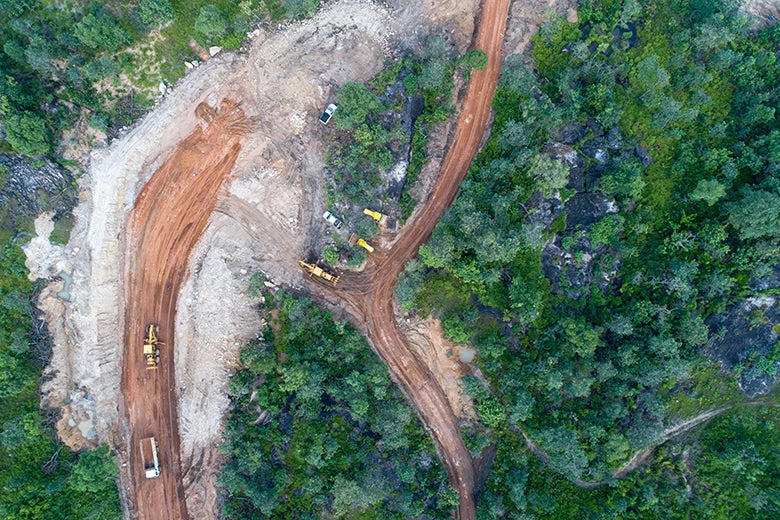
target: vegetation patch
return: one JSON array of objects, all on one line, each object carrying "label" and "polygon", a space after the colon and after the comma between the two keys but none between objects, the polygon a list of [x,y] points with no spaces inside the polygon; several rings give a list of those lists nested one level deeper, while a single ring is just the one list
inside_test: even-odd
[{"label": "vegetation patch", "polygon": [[275,517],[310,518],[326,516],[354,518],[449,518],[457,502],[457,493],[450,487],[431,441],[400,392],[390,380],[386,367],[372,351],[360,333],[345,322],[335,322],[329,313],[318,308],[309,300],[281,292],[265,292],[264,314],[271,321],[262,338],[248,345],[240,356],[242,366],[231,382],[233,409],[228,418],[223,449],[230,458],[219,480],[228,493],[222,513],[231,518]]},{"label": "vegetation patch", "polygon": [[[533,41],[534,70],[528,70],[516,56],[506,60],[494,101],[496,116],[492,133],[451,206],[398,285],[398,296],[405,309],[442,317],[448,337],[473,344],[487,384],[470,384],[481,424],[463,427],[477,449],[487,434],[499,450],[481,507],[485,518],[546,517],[685,517],[685,511],[727,511],[723,503],[701,488],[678,506],[659,498],[666,484],[660,480],[643,480],[644,493],[656,496],[646,507],[606,491],[599,496],[615,509],[608,513],[591,498],[576,501],[552,491],[559,478],[522,469],[526,456],[516,453],[525,432],[549,457],[545,465],[570,482],[606,480],[636,452],[662,442],[667,426],[724,403],[737,404],[747,400],[734,384],[748,375],[763,382],[759,393],[767,393],[777,374],[775,311],[758,308],[742,317],[765,341],[756,349],[710,317],[743,303],[776,273],[780,216],[780,179],[776,134],[780,78],[777,65],[780,31],[777,26],[752,34],[732,3],[584,0],[576,25],[558,17],[545,25]],[[740,343],[730,374],[721,375],[706,353]],[[771,497],[774,490],[765,479],[758,489],[737,485],[743,495]],[[778,501],[756,500],[756,516],[771,518]]]},{"label": "vegetation patch", "polygon": [[33,284],[27,280],[23,254],[16,240],[0,241],[0,517],[10,519],[84,518],[121,519],[122,515],[116,484],[119,469],[113,455],[106,444],[95,450],[75,454],[59,442],[53,427],[57,417],[41,410],[37,392],[43,366],[47,362],[46,353],[34,349],[33,345],[40,343],[31,339]]}]

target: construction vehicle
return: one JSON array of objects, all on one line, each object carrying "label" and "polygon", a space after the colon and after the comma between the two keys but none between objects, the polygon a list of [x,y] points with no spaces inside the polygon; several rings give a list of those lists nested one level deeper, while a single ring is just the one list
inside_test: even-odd
[{"label": "construction vehicle", "polygon": [[305,262],[301,260],[299,263],[303,269],[307,271],[310,276],[318,277],[325,280],[329,282],[335,286],[339,279],[339,277],[327,272],[320,267],[316,264],[310,264]]},{"label": "construction vehicle", "polygon": [[374,252],[374,248],[363,239],[357,237],[357,235],[353,233],[349,238],[349,242],[350,246],[358,245],[363,248],[370,253]]},{"label": "construction vehicle", "polygon": [[372,218],[379,224],[380,228],[384,228],[387,224],[388,216],[383,214],[379,212],[373,211],[367,208],[366,207],[363,211],[364,214]]},{"label": "construction vehicle", "polygon": [[140,443],[141,458],[146,477],[147,479],[159,477],[160,473],[160,469],[157,451],[157,445],[154,437],[149,437],[141,440]]},{"label": "construction vehicle", "polygon": [[146,359],[146,366],[147,370],[152,370],[157,369],[160,362],[160,352],[159,345],[163,344],[157,340],[156,331],[159,331],[159,327],[153,324],[148,324],[147,334],[144,339],[143,348],[143,352]]},{"label": "construction vehicle", "polygon": [[365,215],[369,216],[376,221],[378,225],[381,230],[385,230],[394,231],[396,228],[396,224],[397,224],[395,219],[376,211],[366,208],[362,211]]}]

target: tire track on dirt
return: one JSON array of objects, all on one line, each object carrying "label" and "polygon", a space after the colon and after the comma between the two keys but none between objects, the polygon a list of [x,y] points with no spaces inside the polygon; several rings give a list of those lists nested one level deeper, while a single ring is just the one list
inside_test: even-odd
[{"label": "tire track on dirt", "polygon": [[387,365],[392,377],[409,398],[434,440],[439,455],[447,470],[450,481],[460,495],[458,514],[459,519],[473,519],[476,514],[474,493],[475,475],[473,463],[459,430],[458,423],[445,394],[427,367],[414,353],[396,323],[392,305],[393,294],[397,279],[407,262],[416,255],[419,248],[429,237],[443,213],[451,204],[478,150],[486,131],[500,68],[502,47],[511,0],[483,0],[474,48],[485,51],[489,59],[487,67],[481,71],[473,71],[452,143],[442,165],[439,178],[429,198],[395,237],[387,234],[377,242],[394,244],[390,249],[378,248],[370,257],[366,269],[360,273],[344,273],[337,288],[331,288],[319,283],[308,284],[312,291],[327,300],[343,307],[365,332],[374,349]]},{"label": "tire track on dirt", "polygon": [[[235,103],[224,101],[218,111],[204,104],[198,106],[195,113],[205,123],[179,144],[176,149],[145,186],[138,198],[130,218],[128,248],[125,255],[126,284],[125,343],[121,390],[124,397],[124,413],[132,433],[129,441],[127,479],[132,510],[139,519],[187,519],[187,514],[182,477],[174,371],[173,344],[176,308],[179,289],[186,275],[189,258],[215,207],[220,190],[233,168],[241,148],[242,135],[248,128],[248,122]],[[159,340],[166,343],[161,348],[161,361],[158,370],[146,370],[142,349],[145,326],[153,322],[160,326]],[[139,446],[141,438],[154,436],[158,443],[161,476],[146,480],[140,459]]]}]

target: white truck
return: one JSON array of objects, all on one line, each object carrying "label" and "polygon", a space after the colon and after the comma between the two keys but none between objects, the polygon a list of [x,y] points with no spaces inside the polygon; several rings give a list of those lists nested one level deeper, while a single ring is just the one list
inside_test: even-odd
[{"label": "white truck", "polygon": [[160,469],[157,451],[157,445],[153,436],[148,438],[144,438],[140,442],[141,458],[145,473],[147,479],[159,477],[160,473]]},{"label": "white truck", "polygon": [[329,104],[319,119],[321,123],[325,125],[329,122],[337,108],[337,105],[333,104]]}]

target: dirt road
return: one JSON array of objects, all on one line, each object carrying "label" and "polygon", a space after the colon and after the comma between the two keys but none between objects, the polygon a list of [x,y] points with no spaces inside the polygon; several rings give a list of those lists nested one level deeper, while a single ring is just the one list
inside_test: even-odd
[{"label": "dirt road", "polygon": [[[122,379],[125,413],[132,436],[129,455],[129,471],[131,487],[131,508],[140,519],[187,519],[187,515],[179,454],[179,439],[174,372],[173,345],[176,305],[179,289],[185,278],[189,258],[216,204],[218,192],[231,172],[241,147],[241,138],[250,123],[232,102],[223,102],[218,111],[202,103],[195,112],[203,124],[181,143],[148,182],[139,196],[130,218],[128,248],[125,257],[126,286],[125,345]],[[161,347],[161,363],[158,370],[146,370],[141,348],[145,325],[151,323],[159,324],[158,340],[167,343]],[[139,441],[153,435],[158,442],[161,476],[146,480],[140,459]]]},{"label": "dirt road", "polygon": [[319,284],[312,284],[313,290],[330,301],[335,295],[355,320],[363,326],[372,345],[388,366],[392,375],[413,403],[434,440],[451,482],[460,495],[458,515],[460,519],[473,519],[475,515],[474,485],[475,475],[472,460],[461,436],[456,419],[445,394],[425,364],[416,357],[396,323],[392,305],[393,292],[398,277],[407,262],[416,255],[419,248],[429,237],[443,213],[452,203],[485,134],[500,67],[502,47],[510,0],[484,0],[475,46],[488,54],[489,62],[484,71],[473,71],[452,144],[441,168],[440,176],[431,195],[396,237],[384,237],[379,242],[393,244],[390,249],[379,249],[372,255],[365,270],[360,273],[344,273],[337,289],[329,290]]}]

